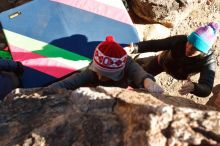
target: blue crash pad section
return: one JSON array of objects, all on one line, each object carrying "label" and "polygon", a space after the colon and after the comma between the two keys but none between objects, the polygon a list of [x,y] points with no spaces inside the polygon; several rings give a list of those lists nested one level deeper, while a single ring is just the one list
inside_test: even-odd
[{"label": "blue crash pad section", "polygon": [[[92,58],[95,47],[109,35],[114,36],[115,40],[123,46],[132,42],[138,42],[139,40],[137,32],[133,26],[93,13],[84,10],[59,3],[46,0],[35,0],[4,12],[0,14],[0,19],[3,29],[37,40],[50,44],[89,58]],[[22,78],[22,84],[25,88],[45,86],[60,79],[54,77],[38,71],[26,66],[24,74]],[[19,15],[12,19],[9,18],[10,15],[15,13],[19,11]]]}]

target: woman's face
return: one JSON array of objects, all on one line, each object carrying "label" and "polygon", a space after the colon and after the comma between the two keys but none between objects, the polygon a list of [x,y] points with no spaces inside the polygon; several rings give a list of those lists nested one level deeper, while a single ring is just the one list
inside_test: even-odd
[{"label": "woman's face", "polygon": [[189,42],[186,43],[185,55],[188,57],[194,57],[199,55],[203,53],[199,51]]}]

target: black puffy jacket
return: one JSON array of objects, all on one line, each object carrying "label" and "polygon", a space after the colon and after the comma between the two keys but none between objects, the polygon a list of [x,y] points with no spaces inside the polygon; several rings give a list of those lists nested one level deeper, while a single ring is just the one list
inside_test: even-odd
[{"label": "black puffy jacket", "polygon": [[195,90],[191,93],[201,97],[205,97],[209,95],[211,93],[214,81],[215,75],[216,65],[216,61],[212,52],[210,51],[209,53],[205,55],[201,55],[194,57],[189,57],[185,56],[185,51],[187,40],[187,36],[185,35],[176,35],[178,36],[174,36],[163,39],[157,40],[152,40],[136,43],[138,53],[164,51],[158,56],[159,58],[159,64],[161,65],[165,72],[166,72],[175,78],[181,80],[185,80],[189,76],[196,73],[200,73],[200,77],[199,78],[198,83],[194,83],[195,87]]}]

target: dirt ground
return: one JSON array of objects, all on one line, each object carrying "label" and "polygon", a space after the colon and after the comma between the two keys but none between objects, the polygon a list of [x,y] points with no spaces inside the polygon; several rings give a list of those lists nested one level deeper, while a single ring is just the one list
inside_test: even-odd
[{"label": "dirt ground", "polygon": [[[204,5],[199,9],[192,12],[185,20],[181,22],[179,26],[175,28],[171,28],[171,35],[182,34],[189,34],[193,31],[198,27],[209,22],[214,21],[220,22],[220,0],[209,0],[211,1],[207,1],[206,5]],[[178,81],[173,78],[165,73],[163,73],[156,76],[157,81],[161,84],[162,88],[163,86],[167,95],[168,94],[174,96],[181,96],[178,92],[179,89],[184,82],[185,81]],[[214,84],[214,86],[220,84],[220,38],[218,38],[218,39],[214,45],[213,49],[215,50],[215,54],[217,61],[217,65],[216,76]],[[204,104],[205,104],[209,101],[212,96],[212,93],[209,97],[205,98],[198,97],[191,94],[189,94],[182,97],[186,98],[191,99],[197,103]],[[192,77],[191,76],[192,81],[197,81],[199,77],[199,74],[196,75]]]}]

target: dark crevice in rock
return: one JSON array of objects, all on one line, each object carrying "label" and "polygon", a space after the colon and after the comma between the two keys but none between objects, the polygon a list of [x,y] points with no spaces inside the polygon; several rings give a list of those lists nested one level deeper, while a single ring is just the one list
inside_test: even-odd
[{"label": "dark crevice in rock", "polygon": [[219,144],[220,142],[220,135],[218,135],[215,133],[211,131],[207,131],[200,128],[191,128],[196,132],[197,132],[201,134],[205,137],[209,139],[212,139],[218,142]]},{"label": "dark crevice in rock", "polygon": [[162,134],[168,139],[172,137],[173,134],[171,124],[172,126],[172,121],[171,121],[168,126],[167,128],[161,130]]},{"label": "dark crevice in rock", "polygon": [[204,141],[203,139],[199,145],[189,144],[189,146],[218,146],[215,144],[211,144],[205,140]]},{"label": "dark crevice in rock", "polygon": [[[166,128],[161,130],[161,133],[168,139],[172,137],[173,133],[172,126],[173,120],[173,116],[172,116],[172,120],[171,120]],[[172,115],[174,115],[175,114],[175,110],[173,110]]]},{"label": "dark crevice in rock", "polygon": [[184,7],[186,5],[180,0],[176,0],[176,1],[179,5],[179,7]]}]

